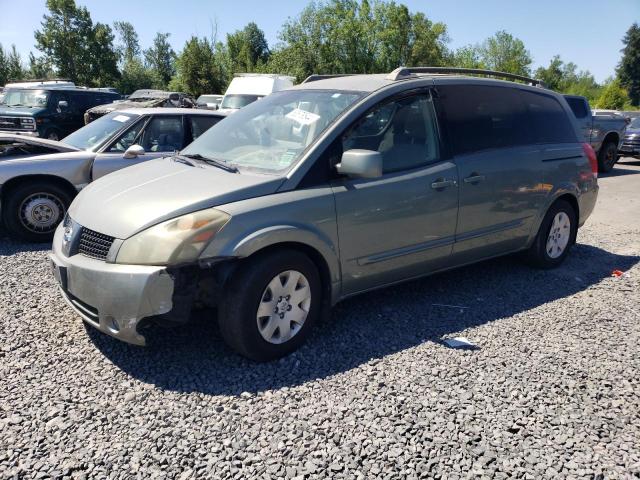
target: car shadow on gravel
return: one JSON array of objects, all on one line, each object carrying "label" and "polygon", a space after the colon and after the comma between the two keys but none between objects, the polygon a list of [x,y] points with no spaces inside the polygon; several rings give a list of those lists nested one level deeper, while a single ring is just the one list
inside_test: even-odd
[{"label": "car shadow on gravel", "polygon": [[249,361],[232,352],[223,342],[213,321],[214,315],[202,312],[183,329],[152,328],[147,334],[149,346],[144,348],[127,345],[89,328],[89,335],[96,347],[118,367],[138,380],[172,391],[233,395],[290,387],[350,370],[370,361],[429,342],[441,344],[443,337],[451,336],[464,330],[514,315],[579,292],[611,275],[612,269],[627,270],[640,261],[640,257],[617,255],[596,247],[578,244],[561,268],[548,271],[534,270],[522,264],[517,257],[511,256],[489,261],[354,297],[337,305],[329,318],[318,325],[304,347],[290,356],[275,362],[260,364]]},{"label": "car shadow on gravel", "polygon": [[37,243],[28,243],[19,241],[9,238],[0,226],[0,255],[11,255],[22,252],[30,252],[51,250],[51,242]]}]

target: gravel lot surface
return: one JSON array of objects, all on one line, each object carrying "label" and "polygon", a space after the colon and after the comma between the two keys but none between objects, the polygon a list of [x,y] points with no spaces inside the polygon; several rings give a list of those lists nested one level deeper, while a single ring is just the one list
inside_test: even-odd
[{"label": "gravel lot surface", "polygon": [[[561,269],[540,272],[521,265],[515,258],[503,258],[355,298],[340,304],[299,352],[276,363],[252,364],[226,349],[212,321],[204,314],[183,331],[155,329],[148,348],[131,347],[85,327],[62,301],[49,274],[45,248],[0,239],[0,478],[449,478],[638,478],[640,471],[640,228],[605,211],[616,206],[614,193],[634,182],[635,202],[640,198],[640,169],[637,162],[623,167],[633,173],[601,179],[601,202],[594,218],[579,234],[579,243]],[[441,339],[456,336],[468,337],[478,348],[461,350],[448,348]],[[627,272],[622,278],[610,277],[614,268]]]}]

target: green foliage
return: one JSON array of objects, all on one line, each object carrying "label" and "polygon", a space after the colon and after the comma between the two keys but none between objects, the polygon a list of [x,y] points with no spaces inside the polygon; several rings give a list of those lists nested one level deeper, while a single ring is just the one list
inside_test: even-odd
[{"label": "green foliage", "polygon": [[54,66],[59,76],[66,77],[79,84],[91,86],[109,84],[113,83],[119,75],[117,68],[115,51],[113,47],[113,34],[110,27],[99,23],[94,26],[89,13],[85,7],[77,7],[74,0],[47,0],[48,15],[44,15],[41,30],[35,31],[36,48],[42,52],[44,57],[43,61]]},{"label": "green foliage", "polygon": [[269,58],[270,53],[267,41],[262,30],[253,22],[251,22],[243,29],[227,35],[226,48],[226,54],[230,63],[229,68],[232,73],[244,72],[252,72],[261,69],[265,65]]},{"label": "green foliage", "polygon": [[504,31],[498,31],[494,36],[487,39],[479,47],[479,55],[482,63],[487,69],[528,76],[530,74],[530,67],[532,63],[532,59],[530,53],[525,47],[523,41]]},{"label": "green foliage", "polygon": [[138,35],[134,27],[130,22],[122,21],[116,21],[114,24],[114,28],[118,34],[119,40],[116,50],[120,61],[122,65],[136,58],[140,55],[140,48]]},{"label": "green foliage", "polygon": [[189,93],[196,97],[202,94],[221,92],[226,85],[226,74],[223,70],[223,64],[220,60],[219,48],[206,38],[199,38],[194,36],[186,42],[183,50],[177,59],[177,75],[170,81],[169,89],[183,91]]},{"label": "green foliage", "polygon": [[0,43],[0,85],[4,85],[9,81],[21,80],[25,75],[25,71],[23,67],[21,57],[14,44],[9,51],[5,51]]},{"label": "green foliage", "polygon": [[29,67],[28,70],[27,77],[33,79],[40,79],[53,78],[55,74],[50,64],[49,65],[43,57],[37,57],[30,51],[28,63]]},{"label": "green foliage", "polygon": [[596,108],[604,109],[623,110],[625,105],[629,104],[629,97],[625,89],[621,85],[620,81],[617,79],[609,82],[603,89],[601,94],[595,104]]},{"label": "green foliage", "polygon": [[422,13],[411,13],[405,5],[381,1],[332,0],[326,3],[311,3],[295,18],[284,23],[280,36],[281,42],[272,53],[267,69],[269,71],[294,75],[300,80],[313,73],[366,73],[387,72],[401,65],[442,65],[446,60],[448,39],[445,24],[432,22]]},{"label": "green foliage", "polygon": [[170,81],[176,72],[176,56],[175,52],[168,41],[170,34],[158,32],[155,37],[152,46],[148,49],[144,51],[144,55],[147,68],[149,68],[156,79],[155,88],[166,88]]},{"label": "green foliage", "polygon": [[617,73],[620,80],[620,84],[628,90],[628,94],[631,104],[636,107],[640,106],[640,27],[638,23],[634,23],[627,32],[623,40],[625,46],[622,51],[623,55],[617,70]]},{"label": "green foliage", "polygon": [[121,77],[118,83],[118,91],[124,94],[129,94],[138,89],[146,89],[155,88],[159,82],[159,80],[150,69],[146,68],[138,56],[126,61],[125,62],[122,68]]},{"label": "green foliage", "polygon": [[456,67],[464,68],[483,69],[487,68],[482,59],[479,46],[467,45],[456,50],[453,55],[451,63]]},{"label": "green foliage", "polygon": [[575,95],[580,95],[586,97],[590,103],[594,103],[601,93],[601,88],[597,83],[589,71],[577,71],[577,65],[571,62],[565,63],[561,60],[560,56],[557,55],[552,58],[548,67],[539,67],[534,74],[535,77],[544,81],[548,88],[563,93]]}]

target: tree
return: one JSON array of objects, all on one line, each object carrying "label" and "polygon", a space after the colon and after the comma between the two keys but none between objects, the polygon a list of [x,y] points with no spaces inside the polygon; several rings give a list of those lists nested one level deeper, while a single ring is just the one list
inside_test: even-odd
[{"label": "tree", "polygon": [[9,80],[19,80],[23,79],[25,75],[25,71],[23,67],[22,60],[20,55],[17,51],[15,45],[12,45],[8,53],[5,54],[6,60],[7,76]]},{"label": "tree", "polygon": [[175,52],[168,41],[170,34],[158,32],[155,37],[152,46],[148,49],[144,51],[144,55],[147,67],[151,69],[158,82],[158,87],[165,88],[176,73],[176,56]]},{"label": "tree", "polygon": [[622,110],[629,101],[629,97],[618,79],[616,79],[609,82],[604,88],[600,96],[596,102],[596,107],[603,109]]},{"label": "tree", "polygon": [[157,86],[158,80],[151,70],[145,67],[140,58],[135,57],[125,62],[121,71],[121,75],[117,85],[118,85],[118,91],[124,94],[129,94],[138,89],[148,89]]},{"label": "tree", "polygon": [[523,42],[505,31],[498,31],[495,35],[486,39],[479,48],[480,59],[487,69],[510,73],[528,76],[530,75],[530,67],[532,63],[532,59],[530,53],[525,47]]},{"label": "tree", "polygon": [[53,78],[55,75],[51,67],[44,58],[40,57],[36,57],[31,51],[29,54],[28,66],[29,64],[28,73],[28,77],[34,79],[40,79]]},{"label": "tree", "polygon": [[268,61],[270,55],[268,44],[263,31],[259,29],[256,23],[251,22],[242,29],[227,35],[226,49],[231,64],[230,69],[232,73],[243,72],[252,72],[261,67]]},{"label": "tree", "polygon": [[170,83],[170,89],[185,91],[196,97],[202,94],[222,92],[226,85],[226,74],[223,69],[215,46],[210,40],[193,36],[186,42],[183,50],[176,60],[177,73]]},{"label": "tree", "polygon": [[547,88],[563,93],[584,96],[592,103],[598,98],[601,92],[601,88],[597,83],[591,73],[587,71],[577,71],[577,65],[571,62],[565,64],[557,54],[551,60],[548,67],[539,67],[534,74],[536,78],[540,79],[545,82]]},{"label": "tree", "polygon": [[638,23],[634,23],[627,32],[623,40],[625,46],[622,51],[623,55],[619,65],[617,71],[621,86],[627,89],[631,104],[635,106],[640,106],[640,27]]},{"label": "tree", "polygon": [[481,53],[478,46],[468,45],[457,49],[452,56],[452,62],[453,66],[462,68],[483,69],[488,68],[484,64],[481,58]]},{"label": "tree", "polygon": [[36,47],[43,53],[43,61],[55,67],[58,75],[68,78],[75,82],[91,86],[98,85],[106,81],[111,82],[117,73],[113,44],[113,35],[109,26],[98,23],[94,26],[89,13],[85,7],[77,7],[74,0],[47,0],[48,15],[44,15],[41,29],[35,32]]},{"label": "tree", "polygon": [[310,3],[298,17],[285,23],[280,35],[280,43],[272,53],[267,70],[295,75],[300,80],[313,73],[367,73],[388,72],[399,66],[432,65],[444,65],[448,55],[446,46],[448,41],[445,24],[432,22],[422,13],[411,13],[405,5],[382,1],[332,0],[327,3]]},{"label": "tree", "polygon": [[131,60],[138,57],[140,53],[139,39],[134,27],[130,22],[122,21],[116,21],[114,24],[114,28],[118,34],[119,40],[116,50],[119,58],[122,65]]}]

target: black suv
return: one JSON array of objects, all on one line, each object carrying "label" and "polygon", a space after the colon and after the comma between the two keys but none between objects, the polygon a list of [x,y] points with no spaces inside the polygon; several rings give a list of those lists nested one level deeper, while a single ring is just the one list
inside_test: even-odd
[{"label": "black suv", "polygon": [[82,88],[71,86],[59,87],[38,86],[34,87],[9,87],[4,90],[4,97],[0,102],[0,132],[17,133],[57,140],[65,137],[84,125],[83,115],[86,110],[95,106],[115,101],[121,98],[119,94],[111,91]]}]

